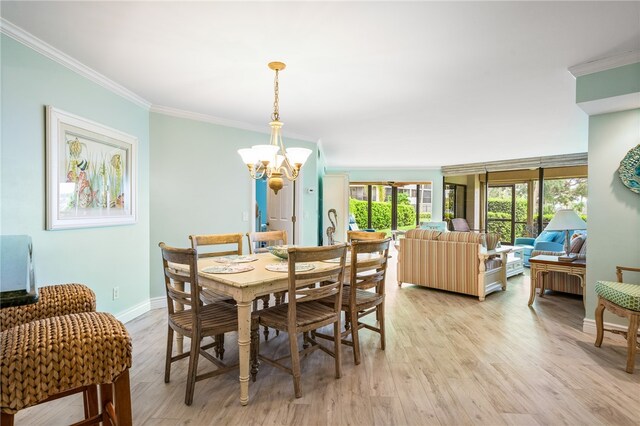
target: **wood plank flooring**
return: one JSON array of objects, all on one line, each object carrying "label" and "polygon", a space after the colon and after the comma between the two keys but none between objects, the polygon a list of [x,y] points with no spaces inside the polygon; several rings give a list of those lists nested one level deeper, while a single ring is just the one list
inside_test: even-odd
[{"label": "wood plank flooring", "polygon": [[[133,414],[135,425],[214,425],[218,424],[267,425],[467,425],[498,425],[502,424],[531,425],[565,424],[574,425],[640,425],[640,359],[634,375],[625,373],[626,347],[620,341],[605,337],[602,348],[594,348],[594,337],[582,332],[583,307],[581,299],[556,293],[535,300],[532,310],[527,307],[529,276],[510,278],[507,292],[492,293],[483,303],[475,298],[408,285],[396,288],[395,259],[391,263],[387,279],[387,350],[380,351],[378,335],[365,330],[361,331],[363,363],[354,367],[351,348],[343,347],[343,378],[336,380],[333,375],[333,359],[318,350],[302,362],[302,398],[294,399],[291,377],[269,366],[262,366],[256,383],[250,383],[250,405],[240,407],[237,373],[231,373],[197,383],[193,406],[184,406],[187,359],[173,364],[171,384],[163,383],[164,356],[166,337],[166,310],[153,310],[126,325],[133,337],[134,356],[131,377]],[[46,425],[69,424],[82,418],[82,405],[79,397],[67,398],[24,410],[17,415],[16,425]],[[261,350],[271,356],[289,353],[286,333],[276,337],[272,331],[269,342],[261,341]],[[227,335],[225,360],[237,359],[236,336]],[[200,371],[213,368],[205,359],[200,358]]]}]

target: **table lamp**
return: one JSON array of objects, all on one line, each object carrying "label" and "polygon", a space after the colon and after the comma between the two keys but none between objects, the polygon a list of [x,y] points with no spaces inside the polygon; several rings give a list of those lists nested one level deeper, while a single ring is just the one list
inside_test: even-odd
[{"label": "table lamp", "polygon": [[559,209],[546,227],[545,231],[565,231],[564,249],[566,257],[573,258],[569,252],[570,248],[570,241],[569,230],[582,230],[587,229],[587,225],[585,221],[581,219],[575,211],[571,209]]}]

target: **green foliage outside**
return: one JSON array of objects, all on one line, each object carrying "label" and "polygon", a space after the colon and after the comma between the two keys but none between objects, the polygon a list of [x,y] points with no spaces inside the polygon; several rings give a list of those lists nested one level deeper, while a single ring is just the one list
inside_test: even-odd
[{"label": "green foliage outside", "polygon": [[[500,234],[502,241],[511,241],[511,197],[507,198],[489,198],[489,208],[488,217],[489,221],[488,228],[489,232],[496,232]],[[526,198],[516,198],[515,222],[527,222],[527,202]],[[545,205],[543,211],[543,223],[546,224],[551,220],[555,213],[553,205]],[[528,235],[525,223],[515,223],[515,237]],[[502,222],[492,221],[490,219],[508,219],[509,221]],[[579,214],[583,220],[587,220],[587,214]],[[533,223],[537,223],[538,215],[536,214],[533,219]]]},{"label": "green foliage outside", "polygon": [[[372,217],[371,224],[374,229],[378,230],[391,229],[391,203],[387,202],[372,202]],[[367,208],[367,201],[363,201],[350,198],[349,203],[349,212],[355,216],[357,225],[360,229],[364,229],[368,227]],[[414,207],[409,204],[402,204],[398,203],[398,227],[415,226],[416,214]]]}]

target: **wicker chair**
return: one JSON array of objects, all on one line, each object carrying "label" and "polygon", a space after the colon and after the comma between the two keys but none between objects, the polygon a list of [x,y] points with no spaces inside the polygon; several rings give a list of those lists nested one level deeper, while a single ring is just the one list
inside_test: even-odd
[{"label": "wicker chair", "polygon": [[92,290],[86,286],[81,284],[64,284],[58,285],[46,286],[39,288],[39,297],[36,303],[27,305],[8,307],[0,309],[0,331],[4,331],[10,328],[33,321],[68,314],[86,312],[93,312],[96,308],[96,297]]},{"label": "wicker chair", "polygon": [[[201,288],[198,281],[197,258],[197,250],[175,248],[159,243],[162,254],[168,310],[168,331],[165,373],[165,383],[170,381],[171,364],[176,361],[188,357],[189,361],[185,400],[186,405],[192,405],[196,382],[237,368],[237,364],[233,365],[226,365],[205,351],[216,346],[216,342],[201,347],[202,338],[206,336],[219,336],[225,333],[238,330],[237,309],[234,305],[223,302],[218,302],[202,305],[200,294]],[[174,331],[191,339],[191,348],[189,352],[172,356]],[[215,371],[198,375],[197,371],[200,354],[218,367]],[[169,262],[174,264],[185,265],[188,269],[188,273],[179,273],[169,266]],[[175,310],[174,303],[190,306],[189,310]],[[184,283],[188,283],[190,289],[188,293],[182,290]],[[176,287],[175,282],[181,283],[181,288]]]},{"label": "wicker chair", "polygon": [[[342,286],[346,253],[346,244],[342,244],[323,247],[289,248],[288,253],[289,302],[254,313],[254,322],[287,332],[289,336],[291,366],[288,367],[280,362],[284,358],[272,359],[259,355],[258,358],[269,364],[285,371],[293,376],[295,398],[302,397],[301,384],[300,356],[304,356],[319,348],[335,358],[335,378],[341,377],[340,341],[341,305]],[[335,337],[333,351],[320,344],[308,332],[333,323]],[[318,271],[296,273],[296,263],[339,259],[338,263],[327,263],[328,267]],[[299,352],[297,337],[299,333],[303,333],[303,346],[310,345]],[[334,299],[334,306],[328,306],[318,301],[329,297]],[[323,283],[320,287],[307,287],[316,283]],[[259,349],[256,345],[255,350],[259,354]]]},{"label": "wicker chair", "polygon": [[[85,420],[82,424],[96,424],[109,421],[113,424],[126,426],[132,424],[129,373],[131,365],[131,340],[123,324],[107,313],[86,312],[36,320],[10,328],[0,333],[0,350],[2,401],[1,406],[2,426],[13,425],[14,414],[23,409],[37,404],[80,392],[84,394]],[[98,413],[97,384],[101,388],[102,411]]]}]

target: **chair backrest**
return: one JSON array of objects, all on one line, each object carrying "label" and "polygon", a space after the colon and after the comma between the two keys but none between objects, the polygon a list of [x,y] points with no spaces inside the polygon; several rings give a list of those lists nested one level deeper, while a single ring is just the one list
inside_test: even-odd
[{"label": "chair backrest", "polygon": [[[384,295],[384,291],[387,267],[388,263],[388,254],[391,237],[386,239],[365,241],[354,241],[351,246],[350,273],[350,286],[355,289],[368,290],[375,287],[375,293],[379,295]],[[364,268],[358,268],[358,254],[369,254],[374,258],[366,260],[367,266]],[[356,296],[357,292],[352,290],[350,294],[352,306],[355,304]]]},{"label": "chair backrest", "polygon": [[471,230],[466,219],[462,218],[455,218],[451,220],[453,231],[466,232],[470,232]]},{"label": "chair backrest", "polygon": [[[329,297],[335,297],[334,312],[339,315],[341,308],[342,289],[344,278],[344,271],[346,259],[346,243],[328,246],[316,247],[289,247],[288,252],[288,269],[289,291],[288,322],[290,327],[295,325],[297,306],[299,304]],[[325,263],[321,271],[314,270],[307,272],[296,272],[295,267],[296,263],[324,261],[332,259],[340,259],[335,263]],[[317,283],[321,283],[319,287],[313,286]]]},{"label": "chair backrest", "polygon": [[367,231],[347,231],[347,238],[348,242],[366,240],[378,240],[387,238],[386,232],[382,231],[369,232]]},{"label": "chair backrest", "polygon": [[260,247],[256,247],[257,243],[265,243],[269,246],[274,245],[287,245],[287,235],[286,231],[282,230],[275,230],[277,231],[256,232],[252,232],[246,234],[248,242],[250,254],[268,251],[265,249]]},{"label": "chair backrest", "polygon": [[[161,248],[165,281],[165,286],[169,313],[173,315],[175,307],[173,303],[180,303],[184,306],[190,306],[194,320],[199,314],[200,306],[200,302],[194,303],[191,301],[199,301],[201,289],[198,282],[197,257],[197,250],[190,248],[175,248],[167,245],[162,242],[158,245]],[[169,263],[181,265],[183,269],[188,269],[188,271],[177,272],[176,269],[170,267]],[[184,283],[189,285],[189,293],[179,289],[176,283],[183,283],[180,287],[185,288]]]},{"label": "chair backrest", "polygon": [[[196,235],[190,235],[189,237],[193,249],[196,250],[198,258],[215,257],[230,255],[242,255],[243,250],[242,245],[243,236],[239,233],[233,234],[218,234]],[[208,246],[219,246],[222,245],[228,245],[232,248],[220,251],[203,251],[201,247]]]}]

